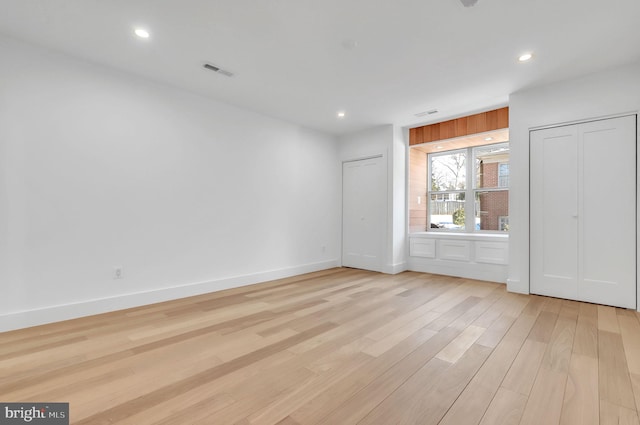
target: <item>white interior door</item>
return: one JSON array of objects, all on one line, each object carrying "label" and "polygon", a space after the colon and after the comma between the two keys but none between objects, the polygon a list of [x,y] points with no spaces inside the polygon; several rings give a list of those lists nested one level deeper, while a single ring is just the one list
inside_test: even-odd
[{"label": "white interior door", "polygon": [[387,189],[386,164],[382,156],[368,159],[347,162],[343,163],[343,236],[342,240],[343,248],[342,262],[344,266],[376,271],[382,271],[386,229],[386,205]]},{"label": "white interior door", "polygon": [[532,293],[630,308],[636,308],[636,116],[628,116],[563,127],[532,131],[530,142],[530,250],[530,289]]},{"label": "white interior door", "polygon": [[531,132],[530,177],[531,184],[530,195],[531,212],[530,217],[531,292],[536,294],[575,299],[577,295],[578,273],[578,263],[577,240],[578,236],[577,203],[578,188],[577,183],[578,168],[577,147],[577,127],[569,126]]},{"label": "white interior door", "polygon": [[579,190],[579,208],[580,224],[578,246],[580,268],[579,300],[630,308],[636,308],[636,116],[628,116],[582,124],[578,126],[579,154],[582,163]]}]

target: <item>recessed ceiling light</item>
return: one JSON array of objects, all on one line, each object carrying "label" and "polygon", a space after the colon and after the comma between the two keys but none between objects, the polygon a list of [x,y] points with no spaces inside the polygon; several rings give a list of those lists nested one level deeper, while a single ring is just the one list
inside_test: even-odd
[{"label": "recessed ceiling light", "polygon": [[518,61],[523,62],[525,62],[531,59],[532,58],[532,54],[530,53],[526,53],[519,56]]},{"label": "recessed ceiling light", "polygon": [[338,113],[337,111],[337,117],[340,118],[344,118],[346,115],[347,114],[343,111],[339,111]]},{"label": "recessed ceiling light", "polygon": [[443,146],[436,146],[436,149],[443,149]]},{"label": "recessed ceiling light", "polygon": [[343,48],[344,48],[347,50],[353,50],[357,48],[358,46],[358,41],[351,39],[344,39],[341,44]]},{"label": "recessed ceiling light", "polygon": [[150,37],[150,33],[146,30],[141,28],[137,28],[134,32],[138,37],[146,39]]},{"label": "recessed ceiling light", "polygon": [[487,137],[483,140],[487,141],[491,141],[494,139],[491,137]]}]

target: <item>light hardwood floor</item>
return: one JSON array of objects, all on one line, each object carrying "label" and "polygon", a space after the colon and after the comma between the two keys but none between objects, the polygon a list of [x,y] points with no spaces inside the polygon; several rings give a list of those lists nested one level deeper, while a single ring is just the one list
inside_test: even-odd
[{"label": "light hardwood floor", "polygon": [[393,276],[349,269],[334,269],[277,281],[76,320],[0,334],[0,401],[70,402],[72,424],[212,424],[383,424],[495,425],[500,424],[637,424],[640,401],[640,322],[637,312],[565,300],[507,293],[503,284],[408,272]]}]

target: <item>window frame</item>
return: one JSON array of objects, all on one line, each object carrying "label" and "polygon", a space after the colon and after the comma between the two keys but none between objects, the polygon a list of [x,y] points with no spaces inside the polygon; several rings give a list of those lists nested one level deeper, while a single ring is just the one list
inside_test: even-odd
[{"label": "window frame", "polygon": [[[480,209],[480,200],[476,201],[476,197],[481,193],[510,191],[509,185],[503,186],[500,185],[500,165],[505,164],[509,167],[509,162],[498,162],[498,166],[496,187],[479,188],[479,183],[475,167],[476,163],[477,151],[480,148],[485,148],[489,146],[507,145],[509,148],[510,142],[505,142],[489,143],[482,145],[472,146],[427,154],[427,192],[426,196],[427,232],[456,233],[499,234],[508,234],[509,230],[486,230],[476,229],[476,217],[480,217],[482,213]],[[454,190],[432,191],[432,179],[433,175],[432,166],[432,157],[450,155],[457,152],[464,152],[466,172],[465,179],[465,190]],[[464,194],[465,227],[459,229],[453,228],[432,228],[431,223],[432,197],[451,193],[458,194]],[[498,218],[505,218],[508,222],[508,215]],[[469,210],[474,213],[468,214]]]},{"label": "window frame", "polygon": [[[427,231],[460,232],[466,232],[467,222],[466,209],[467,211],[467,203],[466,199],[469,188],[469,155],[468,148],[461,148],[427,154],[427,194],[426,198],[427,204]],[[433,191],[432,188],[433,187],[432,158],[441,156],[445,156],[465,152],[465,189],[461,190],[454,190],[450,189],[438,191]],[[448,228],[431,228],[431,196],[446,195],[450,200],[450,194],[463,194],[465,197],[464,207],[465,213],[465,225],[462,229]]]}]

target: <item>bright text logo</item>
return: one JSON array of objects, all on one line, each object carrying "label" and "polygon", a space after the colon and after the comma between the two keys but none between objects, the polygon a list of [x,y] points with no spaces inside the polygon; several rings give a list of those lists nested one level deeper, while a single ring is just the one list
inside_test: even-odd
[{"label": "bright text logo", "polygon": [[0,403],[0,425],[23,424],[50,425],[69,425],[69,403]]}]

